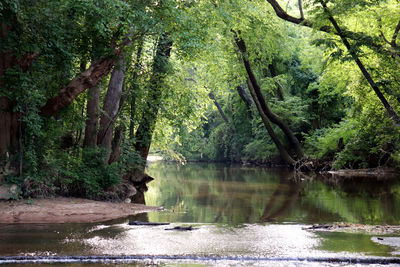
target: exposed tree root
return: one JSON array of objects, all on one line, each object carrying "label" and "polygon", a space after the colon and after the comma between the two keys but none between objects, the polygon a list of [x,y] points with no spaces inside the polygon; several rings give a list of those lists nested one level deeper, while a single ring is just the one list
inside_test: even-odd
[{"label": "exposed tree root", "polygon": [[324,161],[319,159],[317,159],[306,158],[301,160],[296,161],[293,167],[293,169],[297,172],[305,172],[303,173],[313,172],[317,173],[330,171],[332,162],[328,161]]}]

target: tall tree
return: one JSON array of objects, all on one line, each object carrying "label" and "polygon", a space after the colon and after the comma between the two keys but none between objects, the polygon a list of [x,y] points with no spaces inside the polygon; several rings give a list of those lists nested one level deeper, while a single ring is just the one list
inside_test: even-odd
[{"label": "tall tree", "polygon": [[[393,119],[396,124],[400,124],[400,118],[393,107],[386,98],[377,84],[374,80],[365,66],[357,55],[356,48],[364,45],[372,49],[379,54],[390,55],[396,58],[400,58],[399,48],[397,45],[396,41],[400,27],[400,20],[397,25],[392,38],[390,42],[386,41],[383,45],[376,41],[382,38],[378,37],[372,37],[364,33],[354,32],[347,30],[341,28],[328,7],[326,1],[322,0],[318,0],[314,2],[320,3],[323,9],[323,12],[333,26],[326,25],[317,27],[317,30],[338,35],[347,49],[349,53],[359,68],[362,74],[371,87],[391,118]],[[276,0],[267,0],[274,10],[278,17],[287,21],[293,23],[308,27],[315,28],[315,23],[304,18],[301,0],[299,2],[299,8],[301,13],[301,17],[297,18],[290,15],[282,8]],[[355,46],[350,44],[349,39],[354,40]]]},{"label": "tall tree", "polygon": [[136,98],[138,87],[138,75],[141,64],[141,60],[143,48],[144,41],[143,38],[139,41],[138,48],[136,55],[136,59],[131,79],[130,94],[130,113],[129,134],[129,138],[132,139],[134,138],[135,116],[136,110]]},{"label": "tall tree", "polygon": [[[371,36],[366,34],[362,32],[355,32],[347,30],[340,33],[345,37],[353,40],[361,45],[366,45],[378,53],[389,55],[399,58],[400,56],[400,52],[398,51],[398,47],[396,43],[391,42],[389,47],[377,42],[380,38],[377,36]],[[299,1],[300,18],[297,18],[287,13],[276,0],[266,0],[271,5],[275,12],[278,17],[284,20],[295,24],[325,32],[340,35],[335,29],[328,25],[319,25],[319,23],[316,23],[311,20],[304,18],[304,15],[301,1]],[[396,39],[397,37],[396,31],[394,36]]]},{"label": "tall tree", "polygon": [[[117,57],[122,53],[122,49],[131,42],[132,35],[125,33],[127,23],[120,20],[122,14],[128,15],[127,6],[121,5],[122,1],[106,1],[102,2],[109,8],[107,16],[100,15],[101,19],[93,20],[96,14],[104,12],[104,8],[100,8],[96,3],[67,1],[61,5],[59,2],[43,2],[5,1],[0,7],[1,39],[0,60],[1,114],[4,118],[5,126],[0,128],[0,135],[5,137],[0,143],[0,154],[5,155],[15,155],[15,140],[20,139],[20,135],[32,131],[24,131],[26,124],[22,123],[28,113],[37,118],[38,124],[41,116],[52,116],[71,104],[77,96],[86,90],[96,85],[101,78],[107,75],[114,65]],[[80,57],[91,50],[90,45],[78,42],[88,31],[100,41],[96,49],[100,51],[99,60],[95,61],[85,70],[79,73],[71,81],[65,82],[77,71],[72,62],[76,60],[80,61]],[[28,105],[22,103],[21,96],[29,95],[29,90],[34,91],[33,96],[25,101],[35,101]],[[54,88],[62,88],[54,95]],[[98,28],[98,22],[103,26]],[[33,121],[28,124],[33,126]],[[45,74],[49,70],[54,71]],[[124,35],[125,39],[120,41]]]},{"label": "tall tree", "polygon": [[[322,0],[318,2],[320,2],[323,8],[324,12],[327,16],[329,20],[332,24],[337,33],[340,37],[343,43],[361,71],[364,77],[367,81],[385,108],[389,116],[400,126],[400,117],[399,117],[378,86],[375,82],[358,56],[355,50],[351,45],[347,39],[343,31],[333,16],[331,12],[327,6],[326,2]],[[396,35],[395,40],[397,37],[397,33]]]},{"label": "tall tree", "polygon": [[98,82],[95,86],[90,89],[88,93],[87,108],[87,116],[83,146],[84,147],[93,147],[97,146],[97,130],[99,115],[99,106],[100,96],[101,82]]},{"label": "tall tree", "polygon": [[136,167],[125,177],[134,182],[140,181],[143,179],[145,166],[149,152],[153,134],[155,127],[159,110],[161,103],[163,91],[162,88],[166,73],[167,75],[169,58],[171,54],[172,42],[168,33],[163,33],[159,38],[153,63],[151,76],[148,85],[148,94],[146,98],[146,104],[137,130],[135,134],[135,149],[139,154],[143,162]]},{"label": "tall tree", "polygon": [[111,150],[111,146],[113,135],[114,125],[118,110],[119,110],[125,73],[126,66],[125,60],[123,55],[119,56],[118,64],[114,68],[111,75],[109,83],[108,88],[104,101],[102,110],[102,114],[100,120],[99,131],[97,137],[97,143],[106,149],[106,155],[105,159],[107,163],[110,156]]},{"label": "tall tree", "polygon": [[[256,77],[252,69],[250,62],[249,57],[244,40],[233,30],[234,35],[234,39],[236,44],[240,51],[242,60],[246,70],[250,84],[254,91],[253,101],[258,101],[262,110],[262,113],[264,113],[272,123],[276,124],[282,131],[285,135],[290,145],[294,149],[298,159],[303,159],[305,156],[302,148],[298,140],[294,134],[285,122],[275,114],[271,110],[266,102],[262,93]],[[277,145],[277,146],[279,150],[279,146]]]}]

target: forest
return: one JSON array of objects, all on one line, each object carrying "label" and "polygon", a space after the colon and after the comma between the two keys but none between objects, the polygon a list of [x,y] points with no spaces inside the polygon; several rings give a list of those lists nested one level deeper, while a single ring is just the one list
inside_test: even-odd
[{"label": "forest", "polygon": [[212,161],[286,167],[305,172],[315,172],[335,169],[398,168],[400,159],[400,0],[301,0],[295,1],[259,0],[36,0],[1,0],[0,9],[0,183],[19,185],[18,197],[76,196],[113,201],[134,197],[132,192],[144,192],[148,181],[153,179],[144,172],[149,153],[184,164],[188,161]]}]

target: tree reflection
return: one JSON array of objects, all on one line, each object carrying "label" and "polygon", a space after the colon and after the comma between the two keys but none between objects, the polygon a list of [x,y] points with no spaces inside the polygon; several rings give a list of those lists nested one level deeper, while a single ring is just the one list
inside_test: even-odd
[{"label": "tree reflection", "polygon": [[266,205],[263,213],[260,218],[260,222],[268,222],[275,221],[279,218],[286,218],[286,216],[290,211],[294,205],[294,203],[298,200],[300,191],[302,190],[302,185],[294,180],[290,180],[286,178],[281,178],[278,186],[269,200]]},{"label": "tree reflection", "polygon": [[170,210],[169,213],[151,215],[150,220],[157,220],[165,222],[190,222],[240,224],[245,223],[275,222],[319,223],[337,222],[341,221],[354,223],[387,224],[400,224],[400,184],[398,180],[355,178],[315,177],[311,179],[295,179],[294,174],[288,171],[259,168],[228,167],[223,165],[190,163],[184,166],[177,166],[173,164],[159,164],[150,169],[150,174],[158,179],[149,184],[149,191],[146,196],[147,205],[162,206]]}]

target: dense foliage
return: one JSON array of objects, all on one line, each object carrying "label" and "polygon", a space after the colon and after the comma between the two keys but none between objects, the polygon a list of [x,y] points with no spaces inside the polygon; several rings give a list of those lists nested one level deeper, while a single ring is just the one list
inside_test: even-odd
[{"label": "dense foliage", "polygon": [[[322,160],[334,168],[396,167],[400,160],[399,109],[400,91],[400,50],[398,43],[400,5],[397,0],[379,1],[315,0],[282,2],[271,0],[242,1],[112,0],[91,1],[83,0],[44,1],[7,0],[0,2],[0,143],[1,181],[21,184],[25,196],[46,196],[57,194],[104,198],[104,191],[116,190],[123,181],[143,182],[143,172],[149,150],[175,160],[203,160],[284,164],[292,161]],[[260,101],[265,101],[264,111],[256,105]],[[292,143],[296,139],[304,153]],[[261,95],[253,96],[259,86]],[[246,52],[239,44],[246,44]],[[285,160],[283,152],[291,156]]]}]

